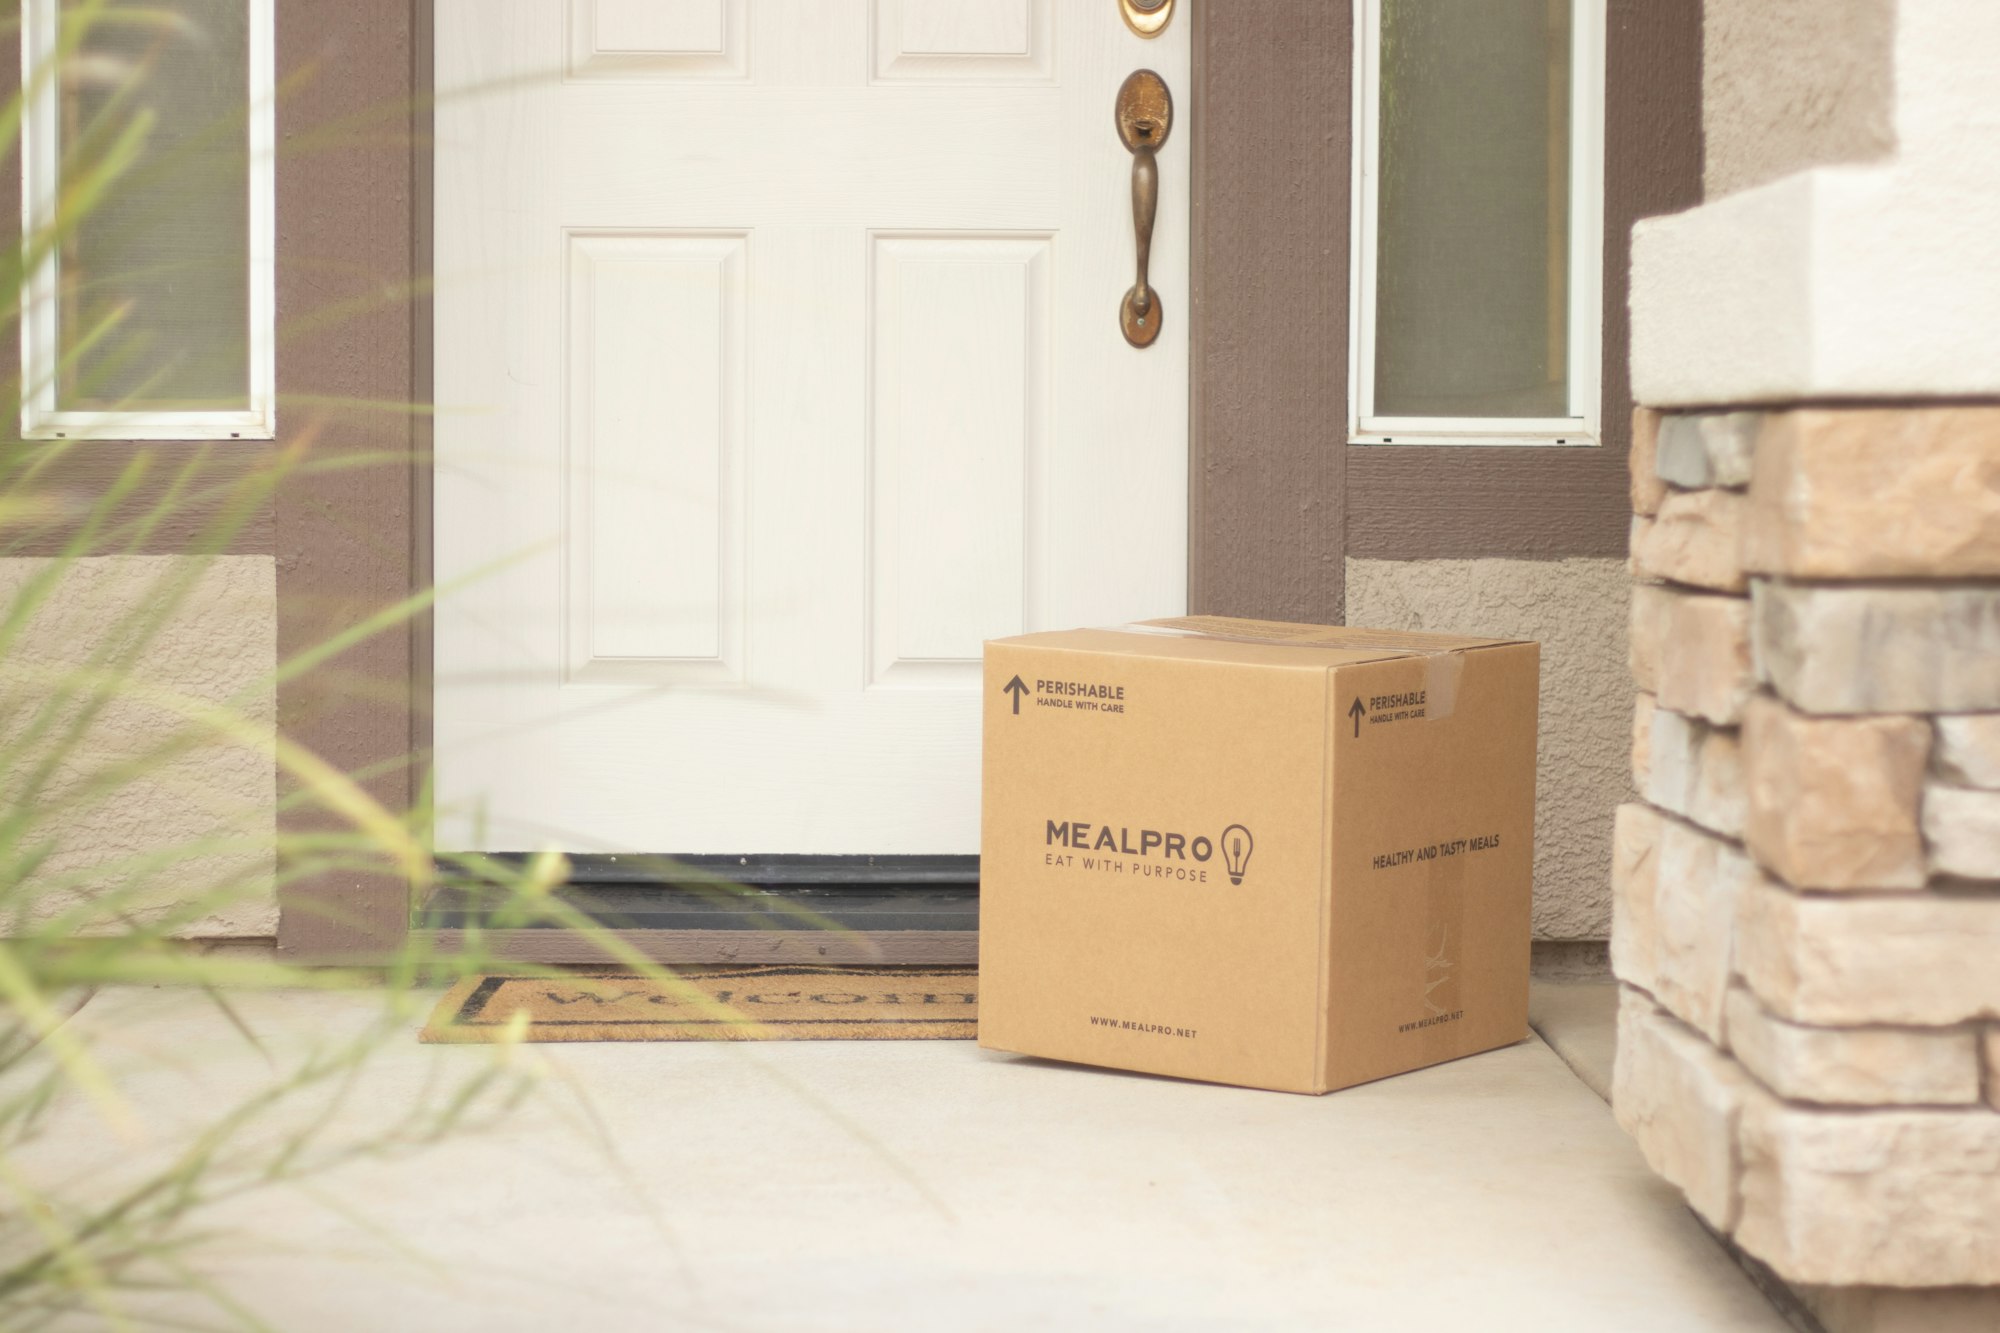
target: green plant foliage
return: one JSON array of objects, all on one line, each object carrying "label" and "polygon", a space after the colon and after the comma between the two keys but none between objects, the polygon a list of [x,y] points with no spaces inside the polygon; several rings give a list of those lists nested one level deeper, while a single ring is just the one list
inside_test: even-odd
[{"label": "green plant foliage", "polygon": [[[286,488],[320,470],[411,466],[410,453],[319,450],[317,443],[358,419],[421,410],[410,404],[287,402],[292,422],[280,444],[117,448],[73,440],[0,442],[0,1328],[29,1328],[81,1315],[121,1326],[162,1286],[198,1296],[223,1325],[258,1326],[256,1318],[201,1274],[204,1251],[227,1241],[204,1220],[216,1205],[256,1189],[299,1188],[356,1157],[393,1157],[493,1121],[537,1089],[530,1065],[505,1041],[447,1074],[389,1121],[349,1115],[365,1068],[386,1045],[409,1042],[439,987],[464,974],[533,970],[495,956],[487,932],[554,922],[594,938],[608,963],[673,980],[581,914],[560,893],[568,865],[554,851],[525,861],[433,852],[428,797],[400,806],[376,795],[386,771],[344,772],[278,730],[273,702],[280,688],[313,679],[340,693],[339,655],[426,614],[437,589],[378,608],[219,696],[163,681],[160,665],[238,539]],[[210,1003],[254,1046],[259,1038],[235,1016],[229,996],[246,988],[362,991],[380,1004],[374,1021],[271,1060],[270,1082],[236,1104],[203,1109],[204,1124],[167,1158],[117,1182],[45,1180],[33,1152],[55,1115],[96,1114],[106,1135],[144,1138],[145,1117],[68,1017],[96,990],[137,986],[177,987]],[[267,920],[274,900],[296,911],[337,911],[325,898],[291,892],[334,875],[407,882],[414,912],[440,886],[478,895],[488,909],[461,949],[439,953],[421,932],[343,967],[294,963],[265,950],[206,950],[188,941],[230,921]],[[60,207],[0,263],[6,318],[21,324],[28,274],[62,249],[103,202],[159,176],[142,168],[153,123],[144,86],[164,65],[91,72],[116,84],[88,121],[69,128]],[[82,0],[65,5],[55,67],[30,70],[25,91],[0,105],[0,130],[16,173],[23,100],[80,54],[96,24],[177,32],[189,10]],[[76,302],[92,321],[64,337],[63,369],[116,348],[130,305]],[[198,790],[200,772],[219,756],[276,776],[277,808]],[[167,842],[111,835],[125,812],[164,800],[200,812],[199,829]],[[408,122],[401,113],[321,132],[327,144],[346,149]],[[349,300],[297,317],[313,334],[380,308]],[[14,422],[27,387],[14,378],[1,405]],[[128,572],[108,594],[98,572],[122,559]],[[175,556],[147,558],[170,532]],[[420,780],[427,756],[401,761]]]}]

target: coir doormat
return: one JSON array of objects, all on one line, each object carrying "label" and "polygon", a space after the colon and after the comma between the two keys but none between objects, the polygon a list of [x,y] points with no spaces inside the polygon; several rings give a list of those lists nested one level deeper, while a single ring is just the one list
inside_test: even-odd
[{"label": "coir doormat", "polygon": [[977,975],[973,967],[903,968],[828,968],[797,966],[718,966],[678,969],[667,980],[617,973],[580,974],[558,978],[489,976],[462,979],[442,998],[419,1036],[424,1042],[491,1042],[518,1030],[523,1041],[859,1040],[970,1039],[976,1037]]}]

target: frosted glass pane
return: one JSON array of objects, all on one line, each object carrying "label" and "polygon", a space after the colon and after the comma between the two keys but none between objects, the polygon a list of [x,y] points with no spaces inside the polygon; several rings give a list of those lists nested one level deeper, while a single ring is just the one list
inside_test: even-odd
[{"label": "frosted glass pane", "polygon": [[1374,403],[1376,416],[1499,417],[1568,417],[1570,122],[1570,0],[1382,0]]},{"label": "frosted glass pane", "polygon": [[[245,0],[147,0],[144,5],[110,6],[88,32],[80,56],[65,63],[59,88],[65,190],[105,153],[105,146],[140,116],[153,120],[137,161],[67,239],[61,249],[58,409],[245,410],[249,407],[248,5]],[[92,333],[115,315],[117,323],[96,340]]]}]

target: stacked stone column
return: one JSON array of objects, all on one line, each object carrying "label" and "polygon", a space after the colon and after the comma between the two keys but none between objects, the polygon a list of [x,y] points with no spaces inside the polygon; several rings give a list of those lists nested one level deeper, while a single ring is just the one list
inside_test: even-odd
[{"label": "stacked stone column", "polygon": [[1614,1107],[1648,1159],[1710,1224],[1794,1283],[1912,1287],[2000,1284],[2000,407],[1904,407],[1636,414],[1632,460],[1634,774],[1643,801],[1621,807],[1615,829],[1613,967],[1622,987]]}]

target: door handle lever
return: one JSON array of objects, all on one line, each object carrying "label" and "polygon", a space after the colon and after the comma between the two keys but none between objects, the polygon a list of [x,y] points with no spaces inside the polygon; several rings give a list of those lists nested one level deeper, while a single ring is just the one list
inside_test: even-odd
[{"label": "door handle lever", "polygon": [[1171,93],[1161,76],[1147,68],[1130,73],[1119,89],[1115,107],[1115,120],[1120,139],[1132,155],[1131,195],[1136,247],[1137,274],[1134,286],[1124,295],[1120,311],[1120,325],[1127,342],[1136,347],[1149,347],[1158,336],[1163,317],[1160,297],[1149,281],[1150,251],[1158,204],[1159,182],[1158,152],[1169,136],[1173,114]]}]

